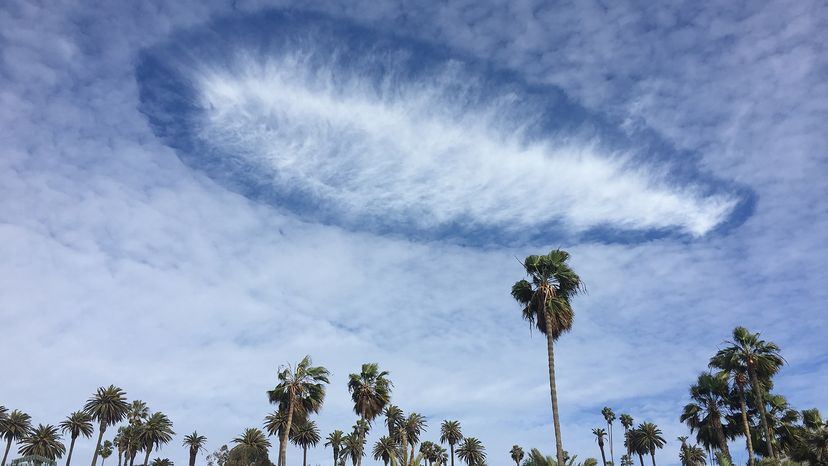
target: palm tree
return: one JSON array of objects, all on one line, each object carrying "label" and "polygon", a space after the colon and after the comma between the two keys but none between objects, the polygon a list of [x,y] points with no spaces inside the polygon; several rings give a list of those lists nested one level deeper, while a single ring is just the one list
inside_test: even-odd
[{"label": "palm tree", "polygon": [[611,460],[614,466],[613,435],[613,431],[612,426],[613,422],[616,418],[614,413],[611,408],[605,406],[602,410],[602,414],[604,418],[607,423],[609,436],[609,443],[611,455]]},{"label": "palm tree", "polygon": [[151,415],[141,429],[139,436],[140,445],[145,449],[145,458],[144,465],[149,464],[149,460],[153,447],[159,448],[164,444],[169,443],[172,439],[175,433],[172,429],[173,425],[172,421],[163,413],[158,412]]},{"label": "palm tree", "polygon": [[393,439],[387,436],[382,436],[375,444],[372,452],[374,460],[382,460],[385,466],[388,466],[392,456],[397,455],[397,444]]},{"label": "palm tree", "polygon": [[28,436],[31,430],[31,417],[27,414],[18,410],[13,410],[0,421],[0,436],[7,442],[1,465],[0,466],[5,466],[8,454],[11,448],[12,442],[17,442]]},{"label": "palm tree", "polygon": [[683,445],[680,451],[680,459],[682,466],[702,466],[706,464],[704,450],[696,445]]},{"label": "palm tree", "polygon": [[603,465],[607,466],[604,449],[604,438],[607,434],[605,430],[601,428],[593,428],[592,433],[596,436],[596,440],[599,446],[601,453]]},{"label": "palm tree", "polygon": [[460,423],[454,420],[444,420],[441,425],[441,431],[440,442],[449,444],[450,448],[451,466],[454,466],[455,446],[463,437],[461,430]]},{"label": "palm tree", "polygon": [[392,439],[398,436],[396,434],[396,429],[402,422],[404,418],[404,413],[397,405],[390,404],[382,411],[385,416],[385,422],[388,429],[388,437]]},{"label": "palm tree", "polygon": [[87,413],[83,411],[77,411],[72,413],[63,421],[58,425],[62,432],[70,436],[70,445],[66,461],[66,466],[70,466],[72,455],[77,438],[82,435],[88,439],[92,436],[94,429],[91,416]]},{"label": "palm tree", "polygon": [[102,459],[101,466],[103,466],[106,460],[113,452],[113,444],[110,440],[105,440],[100,448],[99,454]]},{"label": "palm tree", "polygon": [[314,447],[320,442],[321,436],[318,428],[315,422],[311,420],[305,420],[304,422],[297,424],[291,433],[291,442],[295,445],[301,447],[303,450],[303,466],[307,466],[307,451],[308,447]]},{"label": "palm tree", "polygon": [[[412,413],[404,419],[398,429],[397,429],[400,438],[396,439],[401,446],[403,458],[404,461],[408,454],[408,463],[413,462],[415,450],[421,434],[427,425],[426,417],[418,413]],[[410,456],[408,448],[410,444]]]},{"label": "palm tree", "polygon": [[425,441],[420,444],[419,451],[420,455],[425,461],[429,466],[431,466],[437,458],[437,450],[439,447],[434,443],[430,441]]},{"label": "palm tree", "polygon": [[343,437],[343,447],[340,453],[343,461],[349,458],[351,459],[353,465],[356,466],[358,461],[363,455],[365,442],[358,432],[353,432],[355,433],[348,434]]},{"label": "palm tree", "polygon": [[143,428],[143,424],[129,424],[118,429],[122,437],[121,442],[125,453],[124,464],[127,465],[132,466],[138,451],[141,447],[140,435]]},{"label": "palm tree", "polygon": [[286,459],[287,443],[294,415],[298,415],[302,419],[307,419],[308,414],[318,412],[324,400],[325,394],[325,384],[329,383],[329,371],[321,366],[312,366],[311,356],[305,356],[294,368],[289,365],[281,367],[278,374],[279,384],[268,393],[270,403],[279,405],[279,411],[284,411],[287,417],[280,436],[278,466],[286,466]]},{"label": "palm tree", "polygon": [[[376,363],[366,363],[362,365],[360,374],[351,373],[349,377],[348,388],[354,403],[354,411],[364,422],[370,422],[379,415],[390,401],[392,383],[386,377],[390,374],[386,371],[380,371]],[[358,434],[363,445],[365,433],[363,428],[360,428]],[[361,454],[357,461],[357,466],[361,465]]]},{"label": "palm tree", "polygon": [[[621,423],[624,428],[624,438],[627,439],[627,434],[629,430],[633,425],[634,421],[632,417],[628,414],[622,414],[618,417]],[[632,454],[628,447],[627,451],[627,455]],[[626,440],[625,443],[626,445]]]},{"label": "palm tree", "polygon": [[155,458],[150,465],[151,466],[174,466],[174,464],[170,459],[166,458],[163,459],[159,458]]},{"label": "palm tree", "polygon": [[709,367],[719,369],[718,377],[723,378],[731,382],[738,397],[740,410],[742,429],[745,435],[749,466],[753,466],[755,463],[754,450],[752,442],[752,434],[748,414],[748,409],[746,400],[744,387],[747,385],[749,377],[747,366],[744,364],[739,352],[727,350],[721,350],[710,359]]},{"label": "palm tree", "polygon": [[92,466],[96,466],[99,451],[104,433],[107,427],[116,424],[124,419],[130,407],[126,400],[126,393],[120,388],[110,385],[108,388],[100,387],[94,396],[88,400],[84,407],[84,411],[99,423],[99,435],[95,448],[92,461]]},{"label": "palm tree", "polygon": [[732,463],[732,459],[727,443],[727,438],[722,421],[729,402],[728,397],[729,393],[727,380],[707,373],[701,373],[696,382],[690,389],[691,403],[685,405],[680,421],[686,423],[692,432],[700,431],[706,427],[712,430],[716,437],[718,449],[723,452],[728,461]]},{"label": "palm tree", "polygon": [[207,451],[204,447],[206,443],[206,437],[198,434],[196,430],[193,433],[185,436],[183,442],[183,446],[189,447],[189,466],[195,466],[197,456],[200,450]]},{"label": "palm tree", "polygon": [[650,453],[642,447],[637,441],[639,434],[637,428],[629,428],[625,433],[625,446],[630,453],[631,454],[635,453],[639,458],[640,466],[644,466],[643,459],[643,455]]},{"label": "palm tree", "polygon": [[129,409],[127,413],[127,420],[129,424],[134,425],[139,425],[148,419],[151,413],[146,403],[140,400],[135,400],[129,405]]},{"label": "palm tree", "polygon": [[439,445],[435,443],[435,460],[439,466],[444,466],[448,464],[448,453],[446,449]]},{"label": "palm tree", "polygon": [[666,442],[662,435],[662,431],[654,424],[649,422],[644,422],[632,431],[632,442],[634,447],[638,451],[648,452],[651,456],[653,466],[656,466],[655,457],[655,453],[656,449],[662,449]]},{"label": "palm tree", "polygon": [[486,455],[485,448],[477,438],[471,437],[466,437],[458,447],[457,452],[458,457],[462,460],[469,466],[481,466],[485,464]]},{"label": "palm tree", "polygon": [[344,441],[344,432],[340,430],[336,430],[327,436],[326,441],[324,445],[326,447],[330,446],[333,451],[333,466],[337,466],[340,458],[340,454]]},{"label": "palm tree", "polygon": [[523,306],[522,313],[524,319],[537,326],[538,330],[546,336],[547,342],[548,365],[554,429],[556,438],[556,455],[559,464],[564,464],[564,458],[558,409],[554,357],[554,341],[571,328],[573,323],[574,312],[569,301],[584,289],[580,277],[568,266],[569,253],[558,248],[543,256],[532,255],[525,258],[523,264],[525,271],[531,278],[531,283],[526,280],[520,280],[513,285],[511,295]]},{"label": "palm tree", "polygon": [[28,435],[20,439],[20,444],[19,453],[26,456],[31,455],[42,456],[51,460],[62,458],[64,453],[66,453],[66,448],[60,440],[60,434],[57,427],[50,425],[37,424],[39,425],[31,430]]},{"label": "palm tree", "polygon": [[765,436],[769,456],[775,459],[772,433],[768,422],[762,394],[765,386],[760,383],[768,380],[777,373],[785,362],[780,353],[780,349],[776,344],[760,339],[760,333],[751,334],[745,327],[736,327],[733,331],[733,339],[724,343],[729,345],[717,352],[713,359],[719,361],[727,361],[730,365],[743,367],[747,369],[754,397],[754,403],[759,409],[761,422]]},{"label": "palm tree", "polygon": [[517,445],[513,445],[510,451],[510,456],[512,460],[516,463],[516,466],[520,466],[520,463],[523,459],[525,455],[523,449]]},{"label": "palm tree", "polygon": [[267,449],[271,446],[270,442],[262,431],[256,428],[247,428],[242,435],[233,439],[232,443],[246,447],[266,453]]},{"label": "palm tree", "polygon": [[0,406],[0,422],[2,422],[2,420],[6,419],[8,415],[8,410],[5,406],[1,405]]}]

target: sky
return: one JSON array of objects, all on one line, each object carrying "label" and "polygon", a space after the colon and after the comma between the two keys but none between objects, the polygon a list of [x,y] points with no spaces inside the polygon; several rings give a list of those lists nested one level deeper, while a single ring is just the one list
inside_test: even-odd
[{"label": "sky", "polygon": [[[437,441],[442,419],[460,419],[464,434],[482,439],[491,465],[508,465],[511,444],[554,453],[544,339],[525,323],[508,290],[523,274],[519,259],[560,247],[572,253],[571,266],[583,277],[589,293],[575,298],[576,324],[557,344],[556,361],[564,448],[579,458],[601,457],[590,430],[603,425],[602,406],[660,425],[669,443],[658,454],[659,464],[678,464],[678,436],[688,434],[678,419],[690,385],[735,326],[743,325],[780,345],[787,362],[775,385],[794,407],[828,409],[824,388],[828,382],[828,286],[828,153],[827,6],[822,2],[475,2],[314,1],[42,2],[9,0],[0,4],[0,356],[0,404],[32,414],[35,423],[57,423],[103,386],[114,384],[172,418],[178,437],[157,454],[187,464],[180,437],[197,429],[213,451],[273,411],[264,393],[275,385],[278,367],[308,355],[332,372],[326,403],[316,420],[322,432],[350,429],[356,419],[345,382],[366,361],[391,371],[394,404],[429,418],[424,440]],[[331,452],[319,446],[309,452],[310,464],[328,464]],[[76,446],[77,462],[92,455],[92,441]],[[747,461],[740,441],[732,449],[737,462]],[[291,447],[288,458],[295,465],[302,454]]]}]

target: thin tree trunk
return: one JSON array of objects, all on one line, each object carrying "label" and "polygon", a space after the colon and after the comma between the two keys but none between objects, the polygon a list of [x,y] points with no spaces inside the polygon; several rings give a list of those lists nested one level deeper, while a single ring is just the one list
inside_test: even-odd
[{"label": "thin tree trunk", "polygon": [[6,448],[3,456],[2,463],[0,463],[1,466],[5,466],[9,450],[10,450],[12,441],[11,437],[9,437],[8,440]]},{"label": "thin tree trunk", "polygon": [[[122,466],[123,451],[120,449],[122,448],[118,448],[118,466]],[[67,461],[67,466],[68,466],[68,462]]]},{"label": "thin tree trunk", "polygon": [[643,466],[644,466],[643,459],[643,455],[640,453],[638,453],[638,454],[640,461],[640,465]]},{"label": "thin tree trunk", "polygon": [[195,452],[191,447],[189,462],[189,466],[195,466],[197,453],[197,449]]},{"label": "thin tree trunk", "polygon": [[[102,421],[99,431],[99,436],[97,442],[94,452],[92,461],[91,466],[96,466],[98,455],[98,451],[100,447],[105,430],[106,426]],[[6,465],[1,465],[4,466]]]},{"label": "thin tree trunk", "polygon": [[105,466],[104,465],[106,458],[102,456],[101,458],[102,460],[101,466]]},{"label": "thin tree trunk", "polygon": [[303,449],[303,466],[307,466],[307,446],[304,446]]},{"label": "thin tree trunk", "polygon": [[288,409],[287,418],[284,430],[281,435],[280,438],[278,466],[285,466],[286,462],[286,453],[288,438],[292,423],[294,406],[294,401],[292,395],[289,402]]},{"label": "thin tree trunk", "polygon": [[720,418],[717,411],[711,406],[707,409],[717,414],[712,416],[713,425],[719,445],[719,449],[728,461],[733,465],[733,461],[729,451]]},{"label": "thin tree trunk", "polygon": [[655,456],[655,452],[653,451],[651,451],[652,462],[652,466],[656,466]]},{"label": "thin tree trunk", "polygon": [[450,443],[451,459],[451,466],[455,466],[454,459],[454,444],[452,443]]},{"label": "thin tree trunk", "polygon": [[146,454],[145,457],[144,466],[149,466],[149,458],[151,454],[152,449],[152,445],[150,444],[147,448]]},{"label": "thin tree trunk", "polygon": [[137,449],[134,450],[130,452],[130,466],[134,466],[135,457],[137,456]]},{"label": "thin tree trunk", "polygon": [[746,442],[749,459],[749,466],[753,466],[755,462],[749,422],[747,414],[747,407],[743,388],[741,384],[737,383],[738,392],[739,394],[741,415],[746,437]]},{"label": "thin tree trunk", "polygon": [[602,458],[603,466],[607,466],[606,458],[605,457],[604,446],[601,444],[599,444],[599,446],[601,453]]},{"label": "thin tree trunk", "polygon": [[71,439],[70,446],[67,457],[65,465],[70,466],[70,464],[77,436],[72,436]]},{"label": "thin tree trunk", "polygon": [[[363,453],[362,449],[364,448],[364,422],[362,422],[358,424],[359,426],[358,430],[359,436],[359,449],[358,453],[359,453],[357,460],[356,466],[361,466],[362,461]],[[365,420],[365,416],[363,412],[360,416],[360,420],[363,421]],[[286,465],[281,465],[284,466]]]},{"label": "thin tree trunk", "polygon": [[337,448],[333,448],[333,455],[334,459],[333,466],[338,466],[339,456],[340,456],[340,452]]},{"label": "thin tree trunk", "polygon": [[613,466],[616,466],[614,460],[613,440],[612,423],[607,421],[608,427],[609,441],[610,445],[611,459]]},{"label": "thin tree trunk", "polygon": [[[558,464],[562,466],[565,464],[562,444],[560,422],[559,418],[557,396],[555,376],[554,357],[554,346],[552,322],[551,318],[547,314],[546,319],[548,362],[548,366],[550,385],[550,393],[552,405],[553,417],[553,422],[556,439],[556,453]],[[544,313],[548,311],[544,307]],[[546,302],[545,298],[544,306]]]},{"label": "thin tree trunk", "polygon": [[758,378],[752,364],[749,362],[748,367],[751,379],[751,382],[756,402],[759,408],[761,417],[760,420],[766,436],[766,442],[768,449],[769,456],[775,459],[775,456],[773,448],[773,437],[767,422],[766,412],[758,381]]}]

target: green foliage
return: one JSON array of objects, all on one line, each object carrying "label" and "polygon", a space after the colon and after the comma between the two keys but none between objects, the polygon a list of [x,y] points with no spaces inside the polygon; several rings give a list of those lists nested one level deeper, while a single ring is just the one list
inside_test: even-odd
[{"label": "green foliage", "polygon": [[159,457],[160,458],[155,458],[150,464],[150,466],[174,466],[174,463],[168,458],[163,458],[163,459]]},{"label": "green foliage", "polygon": [[62,457],[66,450],[64,444],[60,441],[61,437],[56,426],[39,424],[37,427],[28,432],[28,434],[20,440],[20,444],[19,453],[23,455],[35,455],[40,456],[54,460]]},{"label": "green foliage", "polygon": [[91,437],[93,433],[92,417],[87,413],[83,411],[77,411],[72,413],[63,421],[59,425],[60,430],[65,434],[69,434],[70,438],[75,439],[82,435],[87,438]]},{"label": "green foliage", "polygon": [[[232,442],[240,446],[246,447],[251,450],[257,450],[266,454],[267,450],[271,445],[270,441],[266,437],[262,431],[256,428],[246,428],[242,435],[233,439]],[[248,450],[242,453],[249,454]]]},{"label": "green foliage", "polygon": [[88,414],[101,425],[102,430],[123,420],[129,410],[130,407],[126,400],[126,393],[121,389],[111,384],[108,388],[100,387],[94,396],[88,400],[84,407],[84,411]]},{"label": "green foliage", "polygon": [[229,458],[229,450],[227,445],[222,445],[220,448],[206,457],[207,465],[210,466],[225,466]]},{"label": "green foliage", "polygon": [[457,456],[469,466],[480,466],[485,464],[486,457],[485,448],[480,440],[474,437],[465,437],[457,449]]},{"label": "green foliage", "polygon": [[348,389],[351,394],[355,413],[365,420],[371,421],[382,412],[384,408],[390,401],[391,389],[392,384],[388,378],[389,373],[386,371],[380,371],[376,363],[367,363],[362,365],[360,374],[353,373],[349,375]]},{"label": "green foliage", "polygon": [[16,442],[29,435],[31,428],[31,417],[27,414],[18,410],[13,410],[2,418],[0,421],[0,437],[8,442]]},{"label": "green foliage", "polygon": [[272,466],[267,453],[267,449],[260,448],[260,446],[252,446],[246,443],[240,443],[230,450],[226,462],[224,466]]}]

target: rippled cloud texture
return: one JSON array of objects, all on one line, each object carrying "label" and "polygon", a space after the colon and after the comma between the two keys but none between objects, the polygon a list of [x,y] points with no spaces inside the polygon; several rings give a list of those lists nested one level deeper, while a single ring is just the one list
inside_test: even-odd
[{"label": "rippled cloud texture", "polygon": [[236,191],[289,210],[304,218],[358,230],[395,233],[410,238],[448,238],[474,243],[499,243],[578,236],[598,230],[677,232],[699,237],[726,222],[739,203],[750,196],[692,168],[694,160],[645,130],[626,133],[570,100],[561,90],[550,86],[528,86],[517,74],[498,71],[491,66],[438,48],[315,14],[269,12],[214,22],[178,35],[143,54],[137,70],[142,106],[157,134],[177,150],[182,160]]}]

